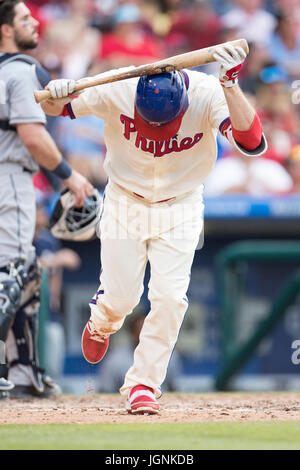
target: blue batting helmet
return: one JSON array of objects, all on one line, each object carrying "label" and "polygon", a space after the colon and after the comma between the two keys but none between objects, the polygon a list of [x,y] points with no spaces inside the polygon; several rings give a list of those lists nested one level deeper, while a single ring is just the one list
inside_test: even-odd
[{"label": "blue batting helmet", "polygon": [[184,114],[188,106],[188,99],[186,86],[182,74],[176,71],[147,76],[142,76],[139,80],[136,91],[135,106],[135,116],[136,126],[145,137],[156,139],[173,137],[178,131]]}]

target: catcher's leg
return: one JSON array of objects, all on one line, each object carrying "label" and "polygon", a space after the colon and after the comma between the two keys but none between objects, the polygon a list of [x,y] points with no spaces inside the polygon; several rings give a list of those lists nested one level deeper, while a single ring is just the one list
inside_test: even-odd
[{"label": "catcher's leg", "polygon": [[[24,269],[25,265],[26,255],[31,249],[34,232],[35,222],[35,197],[31,174],[23,172],[22,167],[14,169],[13,174],[1,174],[1,180],[0,197],[1,201],[0,214],[1,221],[0,228],[0,298],[0,341],[5,342],[20,304],[22,291],[27,282],[27,273]],[[7,389],[7,383],[2,379],[6,377],[7,369],[3,363],[0,367],[1,388]]]},{"label": "catcher's leg", "polygon": [[41,270],[34,255],[27,260],[26,271],[28,274],[28,282],[22,292],[21,305],[16,314],[15,320],[9,332],[6,344],[6,351],[9,368],[8,379],[16,385],[10,395],[18,397],[27,396],[34,396],[43,397],[57,394],[60,390],[53,384],[51,380],[43,376],[43,371],[39,367],[38,348],[37,344],[38,322],[38,314],[40,303],[40,290]]},{"label": "catcher's leg", "polygon": [[21,296],[21,278],[16,278],[14,271],[4,268],[2,268],[0,272],[0,398],[4,398],[8,396],[8,392],[13,389],[13,384],[7,380],[8,369],[6,363],[6,352],[5,343],[7,339],[9,331],[14,321]]},{"label": "catcher's leg", "polygon": [[9,396],[9,392],[13,389],[14,386],[13,383],[9,382],[6,377],[7,377],[8,371],[6,363],[5,342],[1,340],[0,341],[0,399],[6,398]]}]

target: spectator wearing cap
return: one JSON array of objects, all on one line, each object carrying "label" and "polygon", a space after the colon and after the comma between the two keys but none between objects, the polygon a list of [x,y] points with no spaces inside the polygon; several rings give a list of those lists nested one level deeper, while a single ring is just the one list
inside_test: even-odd
[{"label": "spectator wearing cap", "polygon": [[146,33],[143,27],[143,20],[140,8],[133,4],[125,3],[118,8],[113,16],[113,31],[104,34],[99,42],[98,55],[98,60],[104,60],[108,63],[110,68],[132,65],[139,65],[161,59],[165,56],[164,49],[160,41],[158,41],[150,34]]},{"label": "spectator wearing cap", "polygon": [[267,44],[276,26],[276,20],[274,16],[263,8],[265,3],[264,0],[235,0],[236,7],[232,9],[222,17],[223,26],[227,28],[238,28],[240,37],[244,37],[250,42],[257,44],[263,45]]}]

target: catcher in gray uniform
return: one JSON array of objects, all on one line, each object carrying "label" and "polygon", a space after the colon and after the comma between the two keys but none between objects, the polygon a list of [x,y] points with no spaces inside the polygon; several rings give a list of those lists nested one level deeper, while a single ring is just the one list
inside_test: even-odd
[{"label": "catcher in gray uniform", "polygon": [[74,194],[76,207],[81,207],[93,192],[94,188],[84,177],[72,169],[63,158],[52,138],[45,128],[46,120],[45,115],[40,106],[35,103],[33,92],[36,88],[43,89],[51,78],[38,62],[23,52],[36,48],[38,44],[38,23],[32,16],[25,4],[19,0],[0,0],[0,221],[0,397],[30,395],[43,397],[56,392],[55,384],[41,372],[38,363],[36,330],[40,291],[40,270],[32,244],[35,227],[35,195],[32,177],[42,167],[63,179],[66,187]]}]

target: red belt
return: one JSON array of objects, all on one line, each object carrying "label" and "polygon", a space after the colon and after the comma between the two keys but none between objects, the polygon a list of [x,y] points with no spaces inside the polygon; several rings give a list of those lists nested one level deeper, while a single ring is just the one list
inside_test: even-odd
[{"label": "red belt", "polygon": [[[156,203],[161,203],[168,202],[168,201],[176,199],[177,198],[173,197],[171,198],[159,201],[154,202]],[[134,195],[140,198],[145,199],[144,197],[136,193],[133,193]]]}]

